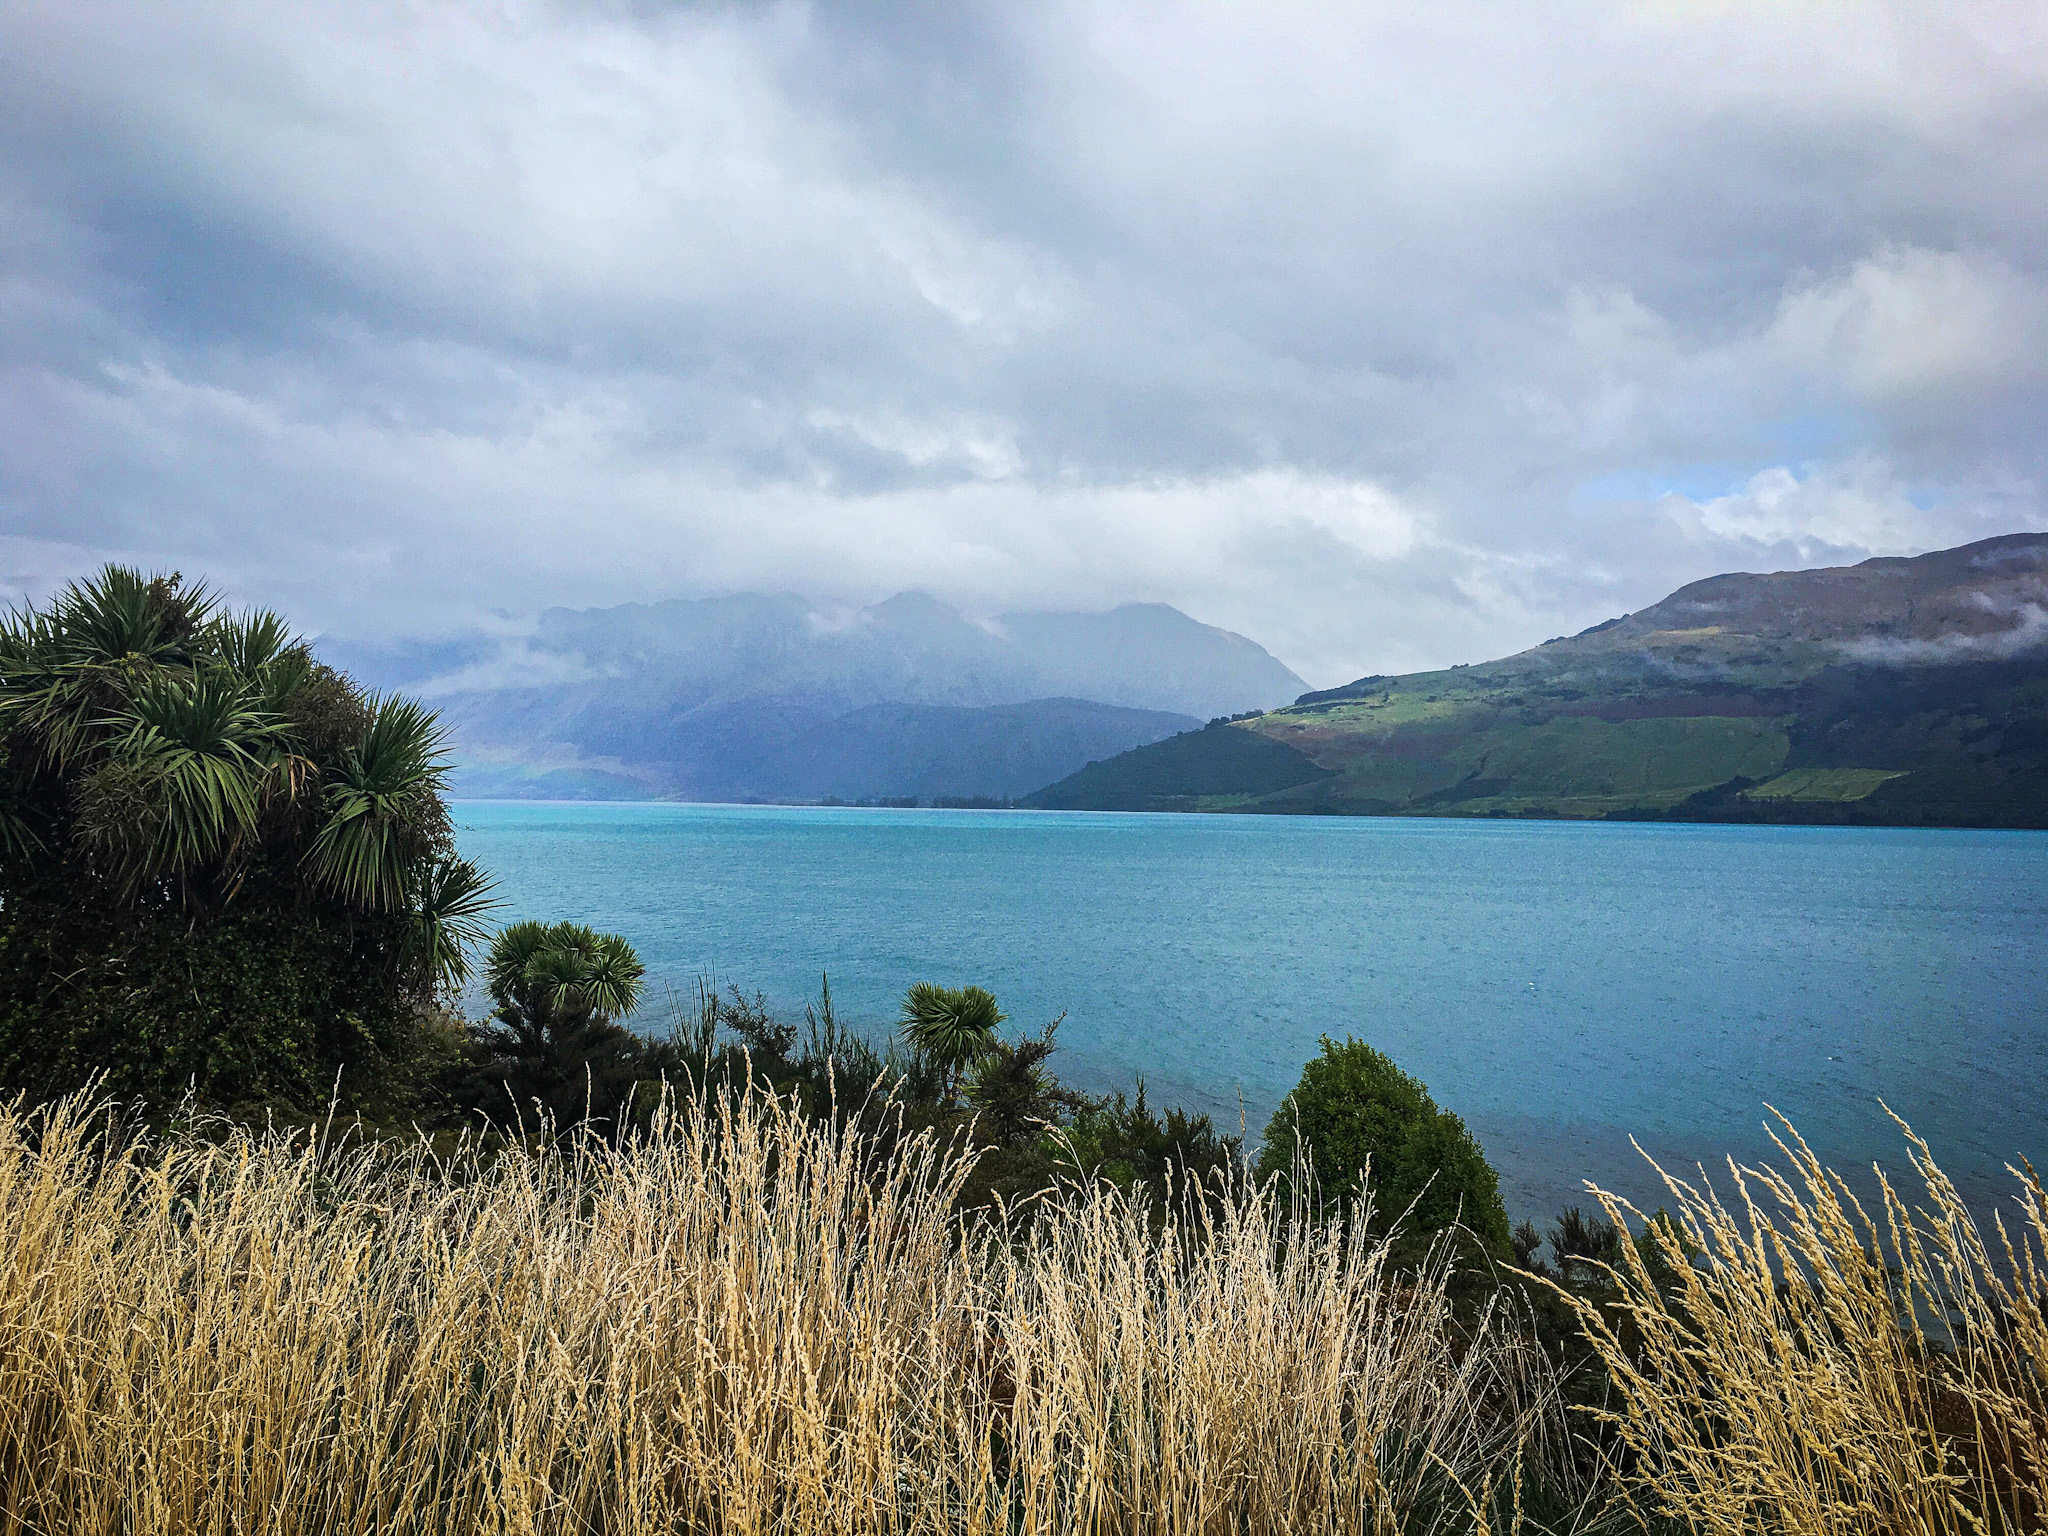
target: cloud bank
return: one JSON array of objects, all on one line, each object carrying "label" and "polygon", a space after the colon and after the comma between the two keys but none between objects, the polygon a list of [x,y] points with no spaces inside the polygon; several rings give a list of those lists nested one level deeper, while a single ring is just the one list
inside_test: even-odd
[{"label": "cloud bank", "polygon": [[517,626],[537,608],[769,589],[853,604],[919,586],[983,612],[1158,600],[1255,637],[1314,683],[1498,654],[1645,604],[1697,576],[1901,554],[2048,523],[2048,22],[2037,7],[1174,7],[1141,4],[689,7],[620,4],[83,6],[25,0],[0,11],[0,593],[31,596],[109,557],[206,573],[235,596],[280,604],[305,628],[369,639]]}]

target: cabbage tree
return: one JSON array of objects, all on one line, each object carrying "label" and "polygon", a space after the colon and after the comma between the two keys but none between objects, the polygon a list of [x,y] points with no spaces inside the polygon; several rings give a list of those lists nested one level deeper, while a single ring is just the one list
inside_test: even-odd
[{"label": "cabbage tree", "polygon": [[966,1067],[995,1042],[997,1026],[1005,1020],[992,994],[980,987],[949,988],[923,981],[911,985],[906,995],[899,1024],[911,1046],[941,1069],[947,1104],[956,1103],[959,1082]]},{"label": "cabbage tree", "polygon": [[[490,901],[486,878],[456,852],[442,792],[448,760],[435,715],[405,698],[371,696],[316,659],[275,613],[227,611],[203,586],[112,565],[43,606],[20,609],[0,623],[0,924],[13,961],[0,976],[0,1081],[36,1092],[60,1091],[91,1072],[109,1073],[118,1086],[161,1095],[195,1085],[205,1098],[316,1103],[343,1067],[388,1068],[419,1011],[461,986]],[[37,966],[68,980],[49,988]]]},{"label": "cabbage tree", "polygon": [[494,938],[485,967],[485,979],[496,1007],[495,1017],[523,1041],[538,1049],[550,1036],[560,1036],[592,1022],[609,1024],[631,1013],[639,1003],[644,983],[644,966],[630,944],[618,934],[599,933],[580,924],[525,921],[508,926]]},{"label": "cabbage tree", "polygon": [[482,976],[493,1004],[492,1021],[475,1035],[467,1068],[450,1079],[449,1090],[457,1107],[502,1123],[511,1118],[531,1127],[535,1113],[559,1127],[593,1120],[612,1121],[630,1109],[646,1083],[679,1064],[667,1048],[641,1040],[618,1023],[637,1008],[644,990],[644,966],[626,939],[578,924],[523,921],[508,926],[492,940]]}]

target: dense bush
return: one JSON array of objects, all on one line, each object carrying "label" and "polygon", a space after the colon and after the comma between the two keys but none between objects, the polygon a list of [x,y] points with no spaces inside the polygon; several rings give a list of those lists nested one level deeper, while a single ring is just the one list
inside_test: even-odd
[{"label": "dense bush", "polygon": [[112,566],[41,609],[26,608],[0,623],[0,1086],[46,1099],[99,1077],[110,1090],[166,1105],[190,1094],[203,1106],[311,1114],[335,1095],[371,1111],[410,1112],[416,1084],[457,1045],[439,1001],[464,978],[463,944],[475,936],[487,882],[455,854],[439,787],[444,768],[435,717],[405,699],[371,697],[325,666],[270,613],[224,614],[204,589]]},{"label": "dense bush", "polygon": [[1265,1130],[1259,1166],[1263,1175],[1291,1178],[1298,1152],[1326,1198],[1351,1202],[1361,1177],[1370,1172],[1371,1226],[1377,1233],[1399,1220],[1405,1235],[1398,1247],[1419,1254],[1437,1233],[1462,1225],[1497,1260],[1513,1257],[1511,1238],[1496,1174],[1459,1117],[1438,1107],[1423,1084],[1369,1044],[1350,1039],[1340,1044],[1323,1037],[1321,1054],[1306,1065],[1299,1084]]},{"label": "dense bush", "polygon": [[1212,1196],[1236,1165],[1238,1142],[1220,1135],[1206,1116],[1172,1109],[1163,1118],[1148,1105],[1142,1081],[1136,1095],[1090,1096],[1062,1084],[1052,1068],[1059,1019],[1038,1033],[1005,1040],[994,1028],[1002,1015],[986,990],[917,984],[907,994],[897,1036],[882,1048],[837,1018],[828,979],[801,1026],[775,1015],[761,996],[700,987],[695,1011],[644,1037],[617,1028],[567,1038],[555,1054],[517,1045],[503,1027],[483,1031],[493,1043],[485,1070],[476,1056],[455,1075],[466,1085],[455,1097],[502,1123],[517,1096],[523,1108],[547,1106],[559,1125],[591,1117],[621,1127],[627,1103],[652,1105],[664,1080],[732,1094],[768,1090],[808,1120],[859,1125],[876,1149],[898,1149],[926,1132],[975,1155],[959,1195],[963,1210],[1027,1203],[1067,1181],[1102,1182],[1149,1196],[1155,1213],[1190,1189]]},{"label": "dense bush", "polygon": [[1126,1189],[1143,1188],[1161,1197],[1213,1191],[1236,1167],[1239,1139],[1218,1134],[1207,1115],[1170,1107],[1163,1117],[1148,1105],[1146,1086],[1141,1077],[1133,1098],[1121,1093],[1083,1101],[1058,1131],[1061,1157],[1072,1168]]},{"label": "dense bush", "polygon": [[449,1097],[457,1109],[502,1123],[617,1125],[645,1086],[658,1090],[661,1076],[678,1065],[660,1042],[649,1042],[617,1022],[639,1006],[645,967],[625,939],[576,924],[523,921],[495,936],[484,969],[494,1009],[489,1021],[470,1029],[465,1060],[448,1074]]}]

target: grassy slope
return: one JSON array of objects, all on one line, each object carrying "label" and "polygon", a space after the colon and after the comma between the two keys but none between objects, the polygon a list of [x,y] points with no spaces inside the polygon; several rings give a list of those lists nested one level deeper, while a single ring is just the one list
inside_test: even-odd
[{"label": "grassy slope", "polygon": [[1169,808],[1210,808],[1212,801],[1235,805],[1335,776],[1282,742],[1219,722],[1089,765],[1031,798],[1040,808],[1138,810]]},{"label": "grassy slope", "polygon": [[[1243,810],[1311,813],[1473,815],[2048,826],[2048,661],[1987,662],[1909,669],[1841,664],[1838,651],[1799,643],[1690,630],[1629,637],[1590,636],[1476,667],[1365,681],[1232,726],[1215,726],[1113,759],[1042,792],[1038,803],[1068,807]],[[1224,733],[1252,738],[1287,751],[1248,750]]]}]

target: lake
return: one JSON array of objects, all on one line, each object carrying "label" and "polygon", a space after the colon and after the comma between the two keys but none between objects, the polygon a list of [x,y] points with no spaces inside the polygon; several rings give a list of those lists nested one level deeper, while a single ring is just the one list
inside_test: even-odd
[{"label": "lake", "polygon": [[1142,1073],[1154,1104],[1187,1103],[1255,1136],[1325,1034],[1367,1039],[1426,1082],[1440,1104],[1463,1115],[1499,1170],[1512,1217],[1547,1217],[1593,1178],[1654,1205],[1656,1186],[1628,1138],[1673,1163],[1767,1155],[1765,1104],[1776,1106],[1837,1167],[1903,1166],[1903,1143],[1878,1101],[1908,1119],[1977,1202],[2008,1190],[2007,1161],[2048,1156],[2048,833],[2013,832],[467,801],[454,807],[462,849],[498,878],[504,916],[574,919],[626,935],[648,964],[656,998],[715,974],[799,1019],[826,971],[840,1012],[881,1030],[912,980],[989,986],[1019,1029],[1065,1014],[1056,1069],[1087,1090],[1127,1089]]}]

